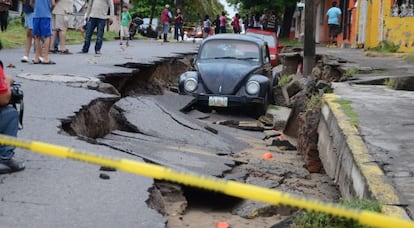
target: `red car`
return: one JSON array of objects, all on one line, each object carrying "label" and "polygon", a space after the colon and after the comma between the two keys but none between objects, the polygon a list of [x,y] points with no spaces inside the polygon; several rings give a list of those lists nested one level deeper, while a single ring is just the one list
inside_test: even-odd
[{"label": "red car", "polygon": [[249,35],[261,38],[262,39],[268,43],[269,50],[271,62],[271,64],[273,67],[277,65],[278,58],[279,52],[283,46],[279,45],[278,39],[276,33],[274,32],[258,29],[252,28],[250,28],[246,30],[246,34]]}]

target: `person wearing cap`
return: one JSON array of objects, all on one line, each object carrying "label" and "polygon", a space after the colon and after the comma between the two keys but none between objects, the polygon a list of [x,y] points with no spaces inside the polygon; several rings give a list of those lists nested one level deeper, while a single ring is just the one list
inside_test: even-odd
[{"label": "person wearing cap", "polygon": [[164,42],[168,42],[167,38],[169,30],[169,26],[172,16],[172,14],[169,8],[171,7],[167,4],[166,3],[165,7],[161,13],[161,20],[163,27],[163,40]]}]

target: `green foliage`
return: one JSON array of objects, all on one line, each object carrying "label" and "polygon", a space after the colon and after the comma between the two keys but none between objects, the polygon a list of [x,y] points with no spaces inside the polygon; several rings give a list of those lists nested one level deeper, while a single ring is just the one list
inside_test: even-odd
[{"label": "green foliage", "polygon": [[281,87],[286,86],[284,85],[290,84],[288,83],[292,80],[292,76],[290,75],[282,75],[279,80],[278,82],[278,86]]},{"label": "green foliage", "polygon": [[[215,15],[221,14],[224,9],[223,5],[220,4],[218,0],[206,1],[198,0],[194,1],[190,0],[170,1],[165,0],[161,1],[140,0],[142,1],[134,1],[130,11],[133,15],[135,13],[139,15],[144,18],[151,17],[152,12],[153,14],[153,18],[160,18],[160,14],[164,8],[167,3],[171,6],[170,8],[173,14],[180,5],[181,9],[184,20],[185,25],[190,26],[194,24],[201,24],[203,19],[205,15],[209,15],[211,20],[215,18]],[[173,4],[176,2],[177,7]],[[152,10],[154,6],[154,13]]]},{"label": "green foliage", "polygon": [[25,42],[25,33],[26,35],[25,28],[22,26],[21,21],[21,17],[18,17],[18,18],[11,20],[8,27],[7,32],[0,33],[0,39],[4,48],[13,48],[20,47],[24,46]]},{"label": "green foliage", "polygon": [[307,110],[311,110],[320,109],[322,106],[322,96],[318,95],[312,95],[310,100],[307,105]]},{"label": "green foliage", "polygon": [[399,46],[391,42],[387,41],[381,41],[378,46],[374,48],[368,50],[370,50],[375,51],[383,53],[394,53],[398,51],[399,47]]},{"label": "green foliage", "polygon": [[391,89],[395,89],[396,85],[395,80],[389,78],[387,79],[386,79],[384,83],[385,83],[386,87],[390,88]]},{"label": "green foliage", "polygon": [[266,107],[268,107],[268,109],[278,110],[281,108],[279,106],[270,104]]},{"label": "green foliage", "polygon": [[[10,21],[7,32],[0,33],[0,39],[4,48],[6,49],[13,48],[24,47],[26,39],[26,34],[25,29],[22,25],[20,16],[17,18]],[[67,44],[81,44],[83,41],[83,37],[80,31],[73,29],[69,29],[66,34]],[[118,32],[112,31],[105,31],[104,36],[104,40],[114,40],[118,36]]]},{"label": "green foliage", "polygon": [[[298,227],[315,228],[323,228],[327,227],[344,228],[363,228],[367,226],[361,224],[356,221],[343,218],[344,217],[336,217],[329,215],[321,213],[315,212],[305,212],[297,217],[291,227],[300,228]],[[351,208],[359,210],[367,210],[377,212],[381,212],[381,206],[379,202],[371,200],[363,199],[360,199],[348,202],[346,201],[341,201],[339,204],[348,208]]]},{"label": "green foliage", "polygon": [[297,40],[293,40],[285,38],[281,39],[280,38],[279,43],[282,44],[284,46],[299,47],[303,48],[304,47],[304,43]]},{"label": "green foliage", "polygon": [[345,77],[350,78],[354,75],[359,73],[359,69],[357,68],[352,67],[352,68],[347,69],[345,73],[344,74]]},{"label": "green foliage", "polygon": [[348,100],[344,99],[336,99],[332,102],[338,103],[341,107],[348,119],[352,125],[357,126],[359,125],[359,119],[358,114],[354,112],[352,107],[351,104],[352,102]]}]

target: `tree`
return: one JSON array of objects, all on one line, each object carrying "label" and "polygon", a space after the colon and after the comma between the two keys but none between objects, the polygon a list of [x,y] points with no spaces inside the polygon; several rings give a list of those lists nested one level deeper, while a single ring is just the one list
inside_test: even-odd
[{"label": "tree", "polygon": [[181,8],[184,17],[185,23],[195,24],[201,24],[202,20],[206,14],[212,17],[220,13],[224,10],[224,6],[219,3],[218,0],[207,0],[209,1],[201,0],[174,0],[176,1],[170,0],[135,0],[131,2],[132,6],[131,13],[135,13],[143,17],[159,17],[160,12],[162,11],[166,4],[170,4],[172,12],[177,8]]},{"label": "tree", "polygon": [[263,12],[264,8],[265,9],[275,10],[276,14],[277,14],[278,18],[282,19],[281,33],[281,37],[288,37],[290,32],[291,23],[296,6],[296,1],[288,0],[228,0],[226,1],[233,5],[238,5],[241,9],[242,13],[245,10],[251,13]]}]

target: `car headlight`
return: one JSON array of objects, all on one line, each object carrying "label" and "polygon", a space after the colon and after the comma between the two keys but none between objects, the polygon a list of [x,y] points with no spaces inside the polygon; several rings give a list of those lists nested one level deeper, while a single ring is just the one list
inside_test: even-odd
[{"label": "car headlight", "polygon": [[195,91],[197,89],[198,83],[196,79],[192,78],[187,78],[184,82],[184,89],[188,92],[190,93]]},{"label": "car headlight", "polygon": [[248,81],[246,85],[246,90],[249,95],[253,95],[258,93],[260,89],[260,84],[256,81]]}]

